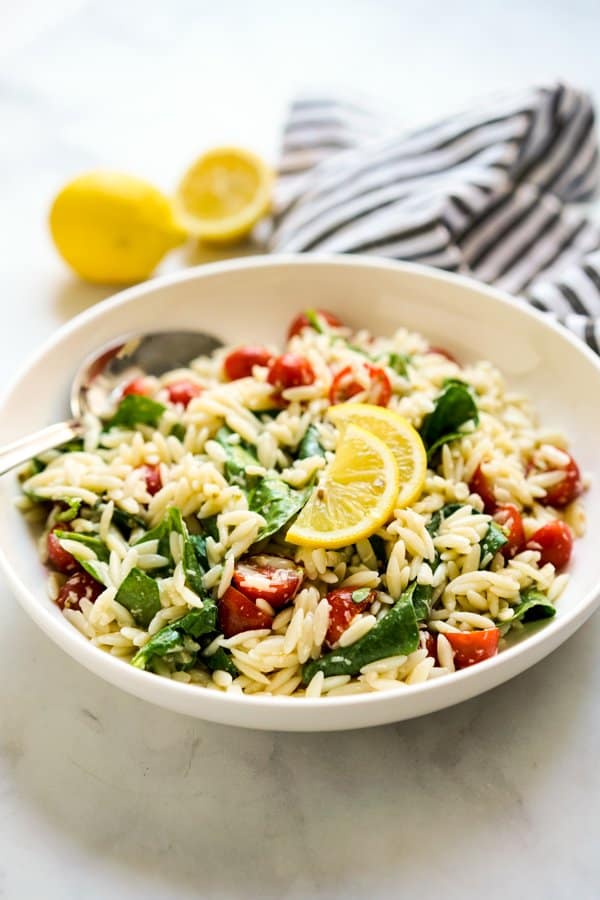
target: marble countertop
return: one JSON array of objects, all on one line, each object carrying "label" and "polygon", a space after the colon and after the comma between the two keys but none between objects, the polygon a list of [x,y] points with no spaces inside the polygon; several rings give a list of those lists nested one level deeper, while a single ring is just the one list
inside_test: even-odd
[{"label": "marble countertop", "polygon": [[[0,578],[0,898],[14,900],[208,898],[440,898],[598,898],[600,890],[599,826],[600,682],[600,617],[595,615],[579,633],[537,667],[487,695],[426,718],[363,732],[316,735],[292,735],[237,731],[170,714],[116,691],[66,657],[29,621]],[[408,4],[349,0],[291,5],[270,0],[146,2],[4,0],[0,7],[0,282],[2,312],[0,371],[3,381],[58,326],[108,293],[73,281],[51,250],[44,221],[52,192],[77,170],[103,165],[133,170],[170,189],[189,160],[204,146],[231,139],[273,157],[285,101],[298,86],[340,86],[376,97],[408,122],[424,122],[481,92],[559,76],[590,87],[600,101],[597,0],[539,0]],[[170,268],[202,259],[185,251],[168,263]]]}]

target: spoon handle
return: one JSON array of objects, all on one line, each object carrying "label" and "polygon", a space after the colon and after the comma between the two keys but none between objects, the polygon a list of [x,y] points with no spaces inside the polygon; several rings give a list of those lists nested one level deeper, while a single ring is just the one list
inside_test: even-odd
[{"label": "spoon handle", "polygon": [[82,427],[77,421],[69,421],[52,425],[0,448],[0,475],[4,474],[13,468],[26,462],[32,457],[54,448],[82,435]]}]

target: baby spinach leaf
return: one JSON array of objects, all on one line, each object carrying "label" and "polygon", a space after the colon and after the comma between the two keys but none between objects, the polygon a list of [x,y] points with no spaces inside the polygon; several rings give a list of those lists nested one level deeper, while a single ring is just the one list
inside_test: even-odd
[{"label": "baby spinach leaf", "polygon": [[471,420],[477,426],[479,422],[478,409],[472,393],[467,385],[457,380],[448,380],[435,402],[433,411],[425,417],[420,430],[421,436],[427,449],[429,461],[443,445],[463,436],[459,428]]},{"label": "baby spinach leaf", "polygon": [[359,604],[366,600],[369,596],[372,590],[368,588],[360,588],[362,589],[357,589],[352,592],[351,596],[352,602]]},{"label": "baby spinach leaf", "polygon": [[115,600],[129,610],[137,624],[147,628],[154,616],[161,608],[158,585],[156,581],[140,569],[134,567],[120,585],[116,595]]},{"label": "baby spinach leaf", "polygon": [[521,592],[521,603],[514,609],[514,613],[511,622],[518,620],[524,621],[524,623],[553,617],[556,613],[556,609],[544,594],[532,588]]},{"label": "baby spinach leaf", "polygon": [[240,442],[231,442],[231,437],[234,433],[227,426],[222,426],[215,436],[215,440],[226,450],[227,458],[224,466],[225,476],[230,484],[236,484],[247,491],[253,477],[247,476],[246,471],[247,466],[258,465],[258,460],[255,452]]},{"label": "baby spinach leaf", "polygon": [[206,537],[203,535],[199,535],[189,534],[189,540],[194,550],[198,564],[203,573],[206,573],[210,567],[207,555],[206,544]]},{"label": "baby spinach leaf", "polygon": [[312,423],[308,427],[298,447],[298,459],[303,459],[316,456],[325,457],[325,452],[319,441],[318,430]]},{"label": "baby spinach leaf", "polygon": [[416,584],[413,595],[413,604],[417,621],[423,621],[428,619],[431,611],[431,606],[433,593],[433,589],[431,585]]},{"label": "baby spinach leaf", "polygon": [[175,423],[170,431],[170,435],[176,437],[179,441],[183,441],[184,437],[185,437],[186,431],[185,427],[180,423]]},{"label": "baby spinach leaf", "polygon": [[165,410],[165,406],[145,396],[133,394],[129,394],[121,400],[114,415],[106,424],[107,430],[120,425],[130,429],[137,424],[156,425]]},{"label": "baby spinach leaf", "polygon": [[221,670],[229,673],[234,678],[238,676],[239,672],[233,661],[230,652],[223,647],[219,647],[216,652],[208,656],[201,654],[200,658],[202,662],[209,670],[214,671]]},{"label": "baby spinach leaf", "polygon": [[480,568],[485,569],[490,565],[496,553],[508,542],[508,538],[502,528],[496,522],[491,521],[487,530],[480,542],[481,553],[480,564]]},{"label": "baby spinach leaf", "polygon": [[61,453],[81,452],[84,448],[84,444],[83,439],[79,438],[75,438],[61,445],[58,449]]},{"label": "baby spinach leaf", "polygon": [[132,663],[136,668],[146,669],[154,656],[163,657],[185,650],[194,652],[199,649],[197,644],[190,646],[189,639],[197,639],[215,630],[217,613],[215,602],[211,600],[201,609],[194,609],[179,619],[165,626],[151,638],[140,650],[133,659]]},{"label": "baby spinach leaf", "polygon": [[67,509],[60,511],[55,517],[57,522],[66,522],[71,521],[76,518],[79,512],[82,502],[81,498],[67,498],[61,502],[67,505]]},{"label": "baby spinach leaf", "polygon": [[140,517],[127,512],[118,507],[115,507],[112,516],[113,522],[122,529],[127,529],[132,530],[140,527],[145,528],[147,523]]},{"label": "baby spinach leaf", "polygon": [[257,542],[276,533],[295,515],[297,514],[307,501],[312,491],[312,485],[300,491],[292,488],[280,478],[268,476],[259,480],[248,496],[248,505],[251,510],[263,516],[266,522],[257,537]]},{"label": "baby spinach leaf", "polygon": [[109,557],[109,553],[108,549],[102,540],[98,537],[90,534],[67,531],[56,529],[54,533],[61,543],[65,540],[73,541],[84,545],[94,551],[98,559],[103,562],[108,562]]},{"label": "baby spinach leaf", "polygon": [[303,668],[303,683],[308,684],[317,672],[322,671],[326,677],[333,675],[356,675],[365,664],[390,656],[408,654],[417,649],[419,642],[419,633],[412,599],[415,588],[414,582],[402,595],[386,615],[377,622],[367,634],[348,647],[336,649],[318,659],[305,664]]},{"label": "baby spinach leaf", "polygon": [[386,359],[386,365],[402,377],[407,377],[408,373],[407,367],[410,361],[410,357],[408,355],[391,352]]},{"label": "baby spinach leaf", "polygon": [[431,536],[435,536],[438,532],[443,520],[450,517],[455,512],[464,506],[464,504],[458,503],[449,503],[440,509],[432,513],[430,520],[425,527]]}]

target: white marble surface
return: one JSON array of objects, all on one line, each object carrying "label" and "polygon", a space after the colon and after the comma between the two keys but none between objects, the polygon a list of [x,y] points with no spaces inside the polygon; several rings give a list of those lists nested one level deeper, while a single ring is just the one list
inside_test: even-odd
[{"label": "white marble surface", "polygon": [[[360,733],[304,736],[242,732],[171,715],[117,692],[66,658],[30,623],[0,581],[0,897],[15,900],[43,896],[49,900],[124,898],[420,898],[597,898],[600,894],[599,826],[600,680],[598,616],[547,661],[488,695],[426,719]],[[233,139],[272,156],[285,100],[297,86],[325,84],[359,90],[394,108],[408,122],[423,121],[482,91],[560,76],[589,86],[600,101],[599,10],[597,0],[502,0],[410,3],[356,0],[291,4],[276,2],[83,2],[79,0],[1,0],[0,9],[0,284],[2,311],[0,374],[6,380],[30,351],[60,324],[107,293],[72,281],[51,250],[43,221],[53,190],[76,170],[101,164],[134,170],[169,188],[187,161],[206,145]],[[169,266],[199,258],[183,254]]]}]

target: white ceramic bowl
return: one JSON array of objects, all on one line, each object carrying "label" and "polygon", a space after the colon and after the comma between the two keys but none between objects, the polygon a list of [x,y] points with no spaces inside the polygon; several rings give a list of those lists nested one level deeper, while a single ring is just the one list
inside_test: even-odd
[{"label": "white ceramic bowl", "polygon": [[289,321],[298,311],[313,305],[334,311],[351,326],[367,326],[376,334],[386,334],[401,326],[424,333],[434,345],[445,346],[463,361],[488,358],[505,373],[511,386],[532,396],[545,423],[566,431],[582,469],[592,475],[592,486],[586,497],[589,535],[576,543],[569,586],[559,602],[557,616],[546,625],[526,629],[526,637],[491,660],[444,678],[392,692],[316,700],[227,695],[172,681],[138,670],[95,648],[67,622],[46,595],[46,574],[27,526],[10,501],[18,490],[13,476],[0,481],[3,511],[0,521],[1,561],[25,610],[56,643],[88,669],[138,697],[179,712],[222,723],[274,730],[332,730],[370,726],[413,717],[457,703],[498,685],[536,663],[569,637],[591,614],[600,601],[600,555],[596,544],[600,528],[600,416],[600,361],[570,334],[501,293],[469,280],[420,267],[362,258],[308,256],[246,259],[189,270],[134,287],[84,313],[54,335],[20,373],[0,405],[0,440],[7,441],[64,416],[70,378],[82,358],[101,344],[124,333],[142,329],[201,328],[222,337],[225,342],[281,342]]}]

